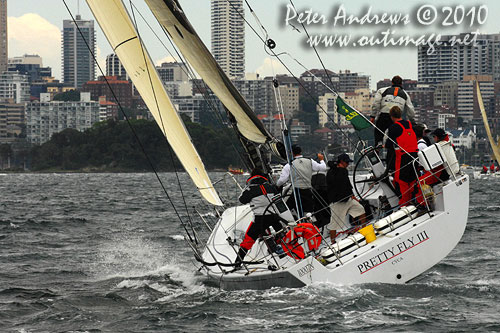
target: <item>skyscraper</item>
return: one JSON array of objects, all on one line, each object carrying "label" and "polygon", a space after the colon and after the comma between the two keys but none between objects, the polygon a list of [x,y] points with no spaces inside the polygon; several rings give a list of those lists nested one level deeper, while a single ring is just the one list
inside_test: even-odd
[{"label": "skyscraper", "polygon": [[237,79],[244,78],[245,72],[245,29],[243,0],[212,0],[211,5],[211,39],[212,53],[224,72],[232,79]]},{"label": "skyscraper", "polygon": [[436,46],[434,52],[431,52],[429,45],[423,45],[418,47],[418,79],[419,83],[436,84],[447,81],[461,81],[467,75],[492,75],[494,80],[500,80],[500,34],[485,34],[476,36],[476,43],[469,43],[465,45],[455,41],[465,40],[466,34],[442,36],[440,46]]},{"label": "skyscraper", "polygon": [[7,71],[8,59],[8,43],[7,20],[7,0],[0,0],[0,72]]},{"label": "skyscraper", "polygon": [[128,76],[125,69],[121,63],[117,55],[113,53],[114,54],[109,54],[106,58],[106,76],[115,76],[123,80],[128,79]]},{"label": "skyscraper", "polygon": [[70,84],[79,89],[85,82],[95,79],[95,66],[94,59],[89,49],[95,54],[96,46],[94,24],[94,20],[82,20],[80,15],[76,15],[75,22],[71,20],[63,20],[62,45],[62,64],[63,80],[65,84]]}]

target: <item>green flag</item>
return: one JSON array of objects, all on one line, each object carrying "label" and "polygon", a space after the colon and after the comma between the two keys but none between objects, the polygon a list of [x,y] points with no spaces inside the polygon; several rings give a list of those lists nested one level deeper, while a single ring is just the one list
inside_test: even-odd
[{"label": "green flag", "polygon": [[357,111],[351,107],[339,96],[337,96],[336,101],[337,108],[337,112],[344,116],[353,126],[357,131],[367,128],[371,126],[370,122]]}]

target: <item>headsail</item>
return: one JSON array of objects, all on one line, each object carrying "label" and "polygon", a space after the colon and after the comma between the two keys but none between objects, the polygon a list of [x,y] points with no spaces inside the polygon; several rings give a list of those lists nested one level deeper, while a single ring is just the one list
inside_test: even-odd
[{"label": "headsail", "polygon": [[217,96],[228,110],[235,118],[239,132],[247,139],[253,142],[260,143],[264,143],[273,139],[247,103],[222,70],[194,30],[184,14],[177,0],[145,0],[158,21],[166,30],[185,58],[193,67],[209,87]]},{"label": "headsail", "polygon": [[496,159],[499,164],[500,162],[500,151],[492,136],[490,128],[488,122],[480,90],[480,86],[478,81],[476,81],[476,89],[478,102],[480,109],[482,115],[483,121],[489,141]]},{"label": "headsail", "polygon": [[144,48],[134,27],[128,13],[121,0],[86,0],[89,6],[114,51],[119,58],[157,123],[184,167],[205,199],[213,205],[223,205],[210,180],[203,164],[181,119],[175,109],[165,90],[148,53]]}]

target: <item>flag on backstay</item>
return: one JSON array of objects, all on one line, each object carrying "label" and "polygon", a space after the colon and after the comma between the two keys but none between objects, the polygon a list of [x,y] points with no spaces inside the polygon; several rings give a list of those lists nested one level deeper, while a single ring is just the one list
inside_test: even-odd
[{"label": "flag on backstay", "polygon": [[371,126],[370,122],[357,111],[350,106],[339,96],[338,95],[336,99],[337,111],[338,113],[344,116],[346,120],[350,122],[356,130],[361,130],[367,128]]}]

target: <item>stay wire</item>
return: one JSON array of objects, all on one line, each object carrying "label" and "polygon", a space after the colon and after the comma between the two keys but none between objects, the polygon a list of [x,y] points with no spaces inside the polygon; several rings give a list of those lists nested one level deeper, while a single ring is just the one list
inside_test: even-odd
[{"label": "stay wire", "polygon": [[[198,82],[195,74],[189,63],[183,60],[183,56],[179,52],[164,27],[159,23],[160,27],[167,39],[168,39],[180,62],[175,57],[142,14],[140,10],[132,3],[133,7],[163,47],[172,57],[177,64],[181,63],[185,68],[181,66],[181,70],[189,77],[190,77],[197,90],[202,94],[209,107],[216,116],[216,120],[223,126],[225,123],[222,117],[222,113],[216,105],[218,105],[213,95],[208,93],[209,88],[205,85],[204,90]],[[241,163],[249,169],[247,163],[243,157],[241,151],[239,151],[233,141],[229,136],[228,131],[223,131],[228,140],[239,157]],[[229,123],[231,128],[236,131],[231,123]],[[212,113],[208,112],[211,116]]]},{"label": "stay wire", "polygon": [[[351,145],[355,147],[355,150],[359,153],[363,152],[355,145],[353,141],[340,127],[334,120],[319,103],[315,101],[314,97],[311,93],[303,84],[300,79],[298,79],[280,57],[284,53],[276,54],[272,48],[270,51],[274,57],[276,57],[278,60],[304,90],[311,100],[313,100],[315,103],[322,111],[332,122],[337,128],[341,130],[341,135],[345,136]],[[266,43],[249,22],[238,12],[243,19],[246,23],[253,31],[257,36],[265,45]],[[357,113],[370,123],[372,127],[381,132],[381,130],[372,123],[360,112]],[[390,138],[386,138],[393,142],[396,146],[400,146],[395,141]],[[227,0],[226,1],[232,6],[231,1]],[[410,155],[413,160],[417,160],[416,158]],[[400,148],[406,153],[408,153],[405,149]],[[324,69],[324,65],[320,58],[320,60]],[[407,165],[412,163],[410,161]],[[317,52],[315,48],[316,54]],[[325,69],[325,73],[327,74]]]},{"label": "stay wire", "polygon": [[189,237],[192,242],[191,237],[182,218],[176,208],[157,171],[152,161],[146,151],[137,133],[133,127],[131,123],[129,118],[125,112],[114,91],[106,77],[101,67],[98,62],[95,54],[88,43],[83,34],[66,2],[66,0],[62,0],[73,22],[77,28],[91,55],[92,55],[93,59],[112,94],[116,102],[135,138],[138,143],[140,148],[154,173],[160,185],[167,197],[182,225]]},{"label": "stay wire", "polygon": [[[281,59],[278,54],[277,54],[270,48],[271,55],[277,58],[278,60],[283,66],[304,90],[312,101],[316,102],[315,103],[322,111],[332,122],[337,128],[341,130],[341,135],[345,136],[352,146],[356,146],[351,138],[345,133],[341,129],[339,125],[334,122],[334,120],[315,99],[311,93],[303,84],[300,79],[297,78],[290,69]],[[246,20],[242,14],[237,11],[240,16],[262,42],[266,45],[266,41],[260,36],[252,25]],[[230,5],[234,8],[233,4],[231,4],[230,0],[226,0]],[[362,152],[357,148],[355,148],[360,153]]]},{"label": "stay wire", "polygon": [[[132,0],[129,1],[131,8],[132,15],[134,22],[134,27],[137,33],[139,42],[141,47],[141,50],[146,67],[151,88],[155,101],[156,106],[160,119],[160,121],[164,135],[165,140],[169,149],[169,153],[176,177],[179,189],[190,225],[193,226],[193,223],[191,219],[191,215],[189,212],[187,204],[182,188],[174,157],[173,150],[166,137],[166,133],[167,133],[158,102],[157,96],[153,84],[150,70],[147,64],[147,56],[143,44],[141,34],[140,34],[135,15],[135,12],[132,6]],[[197,245],[198,243],[197,237],[193,231],[193,237]],[[179,120],[182,122],[182,119]]]}]

